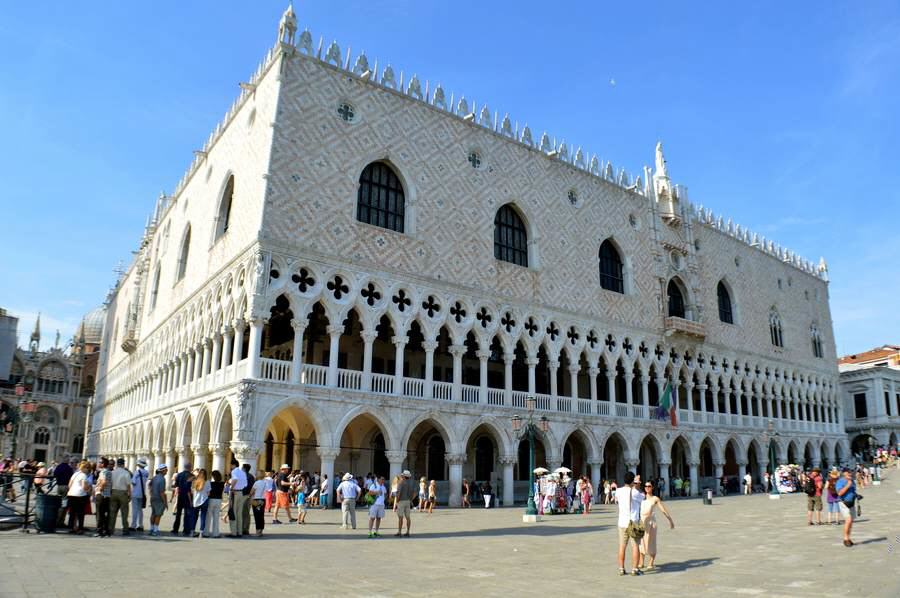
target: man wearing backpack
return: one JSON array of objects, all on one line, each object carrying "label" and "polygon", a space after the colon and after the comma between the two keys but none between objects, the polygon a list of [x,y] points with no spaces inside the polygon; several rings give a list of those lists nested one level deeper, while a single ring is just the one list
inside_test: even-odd
[{"label": "man wearing backpack", "polygon": [[817,520],[815,525],[821,525],[822,496],[823,483],[820,470],[817,466],[807,478],[804,486],[804,490],[807,495],[807,518],[809,526],[813,526],[813,511],[815,511]]}]

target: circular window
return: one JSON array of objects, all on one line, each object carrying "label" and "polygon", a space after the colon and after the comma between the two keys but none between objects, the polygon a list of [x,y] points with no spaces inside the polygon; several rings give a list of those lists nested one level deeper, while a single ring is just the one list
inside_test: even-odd
[{"label": "circular window", "polygon": [[355,110],[353,106],[346,102],[340,103],[337,109],[337,113],[340,118],[346,122],[353,122],[355,118]]},{"label": "circular window", "polygon": [[577,207],[578,201],[578,195],[576,189],[570,189],[567,194],[567,197],[570,204]]},{"label": "circular window", "polygon": [[474,169],[478,169],[481,167],[482,161],[481,157],[479,152],[473,150],[469,154],[467,159],[470,164]]}]

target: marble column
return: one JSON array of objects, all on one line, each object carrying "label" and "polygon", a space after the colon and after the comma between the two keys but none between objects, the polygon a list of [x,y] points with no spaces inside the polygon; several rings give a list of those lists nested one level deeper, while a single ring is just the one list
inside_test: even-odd
[{"label": "marble column", "polygon": [[427,399],[433,398],[434,378],[434,353],[438,346],[437,340],[426,340],[422,343],[425,354],[425,372],[423,397]]},{"label": "marble column", "polygon": [[206,445],[194,444],[190,446],[193,453],[193,468],[207,469],[207,458],[208,450]]},{"label": "marble column", "polygon": [[550,378],[550,395],[555,399],[558,395],[558,380],[557,375],[559,366],[559,362],[556,360],[551,360],[548,362],[548,366]]},{"label": "marble column", "polygon": [[250,321],[250,334],[248,351],[250,360],[248,376],[251,378],[258,378],[260,374],[260,355],[263,329],[263,319],[260,317],[253,317]]},{"label": "marble column", "polygon": [[231,360],[233,347],[235,330],[232,326],[227,325],[222,327],[222,333],[223,337],[222,342],[222,352],[221,356],[220,369],[224,369],[230,364]]},{"label": "marble column", "polygon": [[504,353],[503,357],[504,361],[504,406],[512,406],[513,378],[513,366],[515,358],[515,353]]},{"label": "marble column", "polygon": [[528,367],[528,394],[533,396],[536,392],[536,367],[540,360],[536,357],[530,356],[526,358],[526,364]]},{"label": "marble column", "polygon": [[247,356],[242,355],[243,340],[246,326],[246,321],[242,319],[236,319],[233,323],[234,334],[233,343],[233,362],[236,364]]},{"label": "marble column", "polygon": [[329,359],[326,385],[329,387],[336,387],[338,380],[339,341],[344,329],[343,325],[328,325],[327,332],[329,336]]},{"label": "marble column", "polygon": [[699,461],[689,461],[690,483],[690,496],[699,496]]},{"label": "marble column", "polygon": [[231,449],[234,454],[235,458],[242,467],[246,464],[249,464],[251,472],[255,475],[258,457],[261,447],[260,443],[239,441],[231,441]]},{"label": "marble column", "polygon": [[510,507],[514,505],[514,468],[516,461],[516,457],[511,455],[500,455],[498,462],[502,468],[502,483],[503,487],[502,494],[502,507]]},{"label": "marble column", "polygon": [[389,480],[392,480],[394,477],[399,476],[403,468],[402,466],[406,455],[406,451],[385,451],[385,455],[389,463]]},{"label": "marble column", "polygon": [[669,472],[670,466],[669,462],[660,461],[659,464],[660,477],[663,481],[666,490],[662,492],[657,488],[655,489],[658,495],[662,497],[666,497],[670,496],[671,489],[670,484],[670,476]]},{"label": "marble column", "polygon": [[217,371],[220,367],[222,347],[222,336],[217,331],[214,335],[212,345],[212,352],[210,366],[210,373]]},{"label": "marble column", "polygon": [[591,483],[594,490],[593,503],[598,504],[602,501],[603,491],[601,487],[601,473],[602,461],[597,460],[589,463],[590,467]]},{"label": "marble column", "polygon": [[406,344],[408,343],[409,337],[405,335],[398,335],[391,338],[395,348],[395,370],[394,368],[393,394],[397,396],[402,396],[405,394],[404,389],[404,353]]},{"label": "marble column", "polygon": [[605,368],[605,374],[607,379],[608,393],[610,404],[611,415],[616,417],[616,402],[617,404],[615,382],[616,374],[616,370],[614,366],[613,368]]},{"label": "marble column", "polygon": [[491,354],[490,350],[478,350],[475,355],[479,360],[479,403],[484,404],[488,402],[487,396],[488,384],[488,360]]},{"label": "marble column", "polygon": [[211,470],[217,470],[222,474],[223,478],[227,480],[230,474],[230,468],[226,462],[227,446],[223,444],[211,444],[210,448],[212,452],[212,465]]},{"label": "marble column", "polygon": [[372,387],[372,367],[373,345],[374,341],[377,337],[375,330],[363,330],[361,334],[363,341],[363,362],[362,385],[362,390],[366,391],[370,391]]},{"label": "marble column", "polygon": [[[580,364],[572,364],[568,366],[568,370],[570,378],[570,395],[572,399],[577,401],[579,397],[578,392],[578,376],[580,372]],[[577,405],[573,405],[573,409],[577,414]]]},{"label": "marble column", "polygon": [[449,489],[448,506],[453,507],[457,507],[461,506],[462,467],[466,460],[466,454],[458,454],[446,453],[445,458],[449,467]]},{"label": "marble column", "polygon": [[328,500],[329,508],[333,508],[334,502],[334,493],[340,481],[335,479],[334,468],[334,463],[336,458],[340,452],[340,448],[324,447],[318,447],[317,452],[320,458],[320,474],[325,477],[330,481],[330,491],[331,495]]},{"label": "marble column", "polygon": [[452,356],[453,360],[453,386],[452,391],[453,401],[461,401],[462,397],[462,358],[466,351],[465,345],[451,344],[448,349]]},{"label": "marble column", "polygon": [[290,377],[290,381],[295,384],[301,383],[303,363],[303,347],[304,335],[308,320],[304,319],[292,319],[290,323],[293,329],[294,337],[292,347],[292,356]]}]

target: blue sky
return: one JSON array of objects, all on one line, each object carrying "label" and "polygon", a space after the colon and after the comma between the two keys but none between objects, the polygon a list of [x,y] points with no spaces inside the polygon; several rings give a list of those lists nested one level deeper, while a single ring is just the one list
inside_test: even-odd
[{"label": "blue sky", "polygon": [[[900,276],[896,265],[900,254],[900,118],[900,5],[895,2],[703,3],[645,2],[492,2],[481,5],[441,1],[309,1],[295,3],[300,26],[339,44],[426,79],[531,126],[635,172],[652,161],[656,139],[664,140],[671,177],[689,187],[691,198],[813,260],[824,254],[831,270],[831,303],[839,353],[857,352],[886,342],[900,343]],[[4,185],[0,195],[0,305],[20,316],[20,340],[26,342],[37,311],[43,312],[44,345],[51,345],[56,327],[68,338],[84,313],[103,301],[119,259],[128,264],[156,195],[171,191],[200,147],[276,36],[277,21],[287,2],[164,2],[146,4],[99,2],[5,3],[0,12],[0,169]]]}]

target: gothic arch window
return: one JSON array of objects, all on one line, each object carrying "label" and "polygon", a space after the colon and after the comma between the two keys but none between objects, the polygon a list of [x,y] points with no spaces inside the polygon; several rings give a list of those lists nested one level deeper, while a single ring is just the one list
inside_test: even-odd
[{"label": "gothic arch window", "polygon": [[34,437],[34,444],[43,445],[49,444],[50,440],[50,432],[48,428],[44,427],[40,427],[35,430]]},{"label": "gothic arch window", "polygon": [[811,340],[813,355],[817,358],[824,358],[824,350],[820,332],[818,331],[817,324],[813,323],[811,326],[810,331]]},{"label": "gothic arch window", "polygon": [[683,293],[680,286],[673,277],[669,282],[667,288],[667,294],[668,308],[667,315],[671,317],[686,318],[685,302]]},{"label": "gothic arch window", "polygon": [[72,453],[79,454],[83,453],[84,445],[84,438],[82,434],[76,434],[73,439]]},{"label": "gothic arch window", "polygon": [[605,239],[601,245],[599,251],[599,263],[600,283],[602,288],[611,291],[624,294],[624,285],[623,262],[618,251],[610,239]]},{"label": "gothic arch window", "polygon": [[770,334],[770,339],[773,346],[782,348],[784,347],[783,334],[783,329],[780,317],[777,311],[773,308],[770,312],[769,320]]},{"label": "gothic arch window", "polygon": [[505,204],[498,209],[494,221],[494,255],[497,259],[528,268],[528,236],[524,221],[511,204]]},{"label": "gothic arch window", "polygon": [[57,361],[50,361],[41,366],[37,378],[37,391],[55,394],[59,394],[65,392],[65,383],[67,376],[67,371],[63,365]]},{"label": "gothic arch window", "polygon": [[357,203],[357,221],[402,233],[404,232],[405,198],[404,190],[400,180],[396,173],[388,164],[381,162],[374,162],[365,167],[360,176]]},{"label": "gothic arch window", "polygon": [[185,275],[188,261],[191,237],[191,226],[188,224],[185,231],[179,254],[176,272],[176,282],[181,281]]},{"label": "gothic arch window", "polygon": [[720,280],[717,286],[717,292],[719,316],[721,322],[729,324],[734,324],[734,320],[733,313],[731,296],[724,282]]},{"label": "gothic arch window", "polygon": [[152,311],[156,306],[159,288],[161,269],[160,263],[157,263],[152,282],[149,300],[149,310]]},{"label": "gothic arch window", "polygon": [[230,216],[232,207],[235,184],[234,175],[230,175],[227,181],[226,185],[219,203],[219,207],[216,220],[216,229],[215,238],[216,240],[222,236],[228,231],[230,222]]}]

